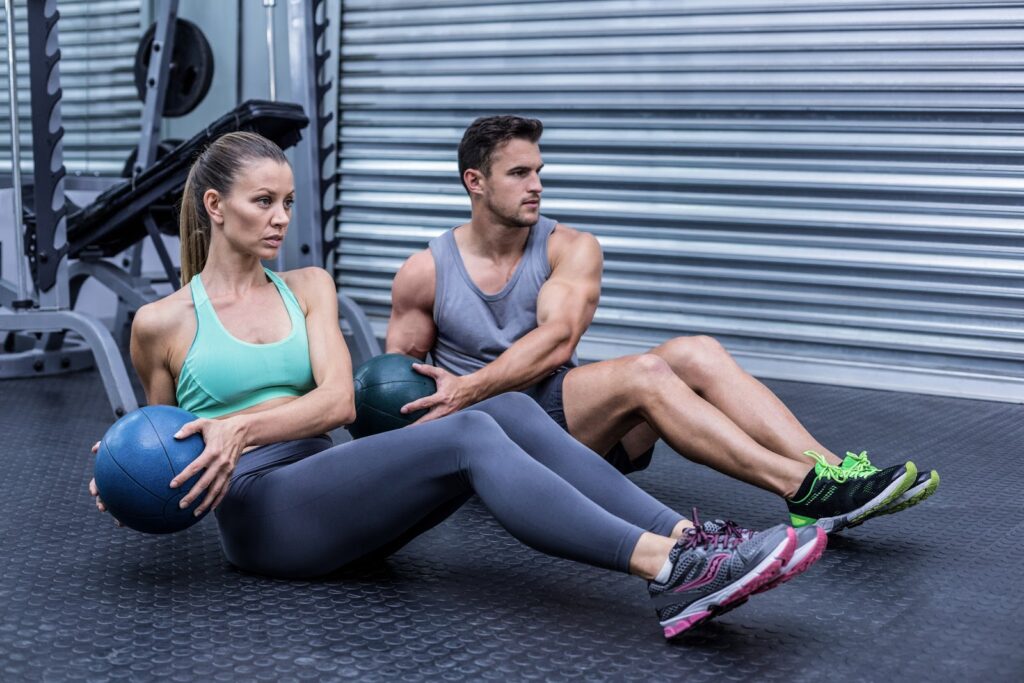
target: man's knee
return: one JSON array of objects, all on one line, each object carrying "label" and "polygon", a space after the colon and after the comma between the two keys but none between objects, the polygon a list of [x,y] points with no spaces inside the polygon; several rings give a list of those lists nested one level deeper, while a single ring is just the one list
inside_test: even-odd
[{"label": "man's knee", "polygon": [[674,375],[672,368],[666,360],[657,355],[649,353],[633,356],[628,359],[626,375],[623,379],[623,385],[631,389],[638,387],[647,388],[661,380],[668,379]]},{"label": "man's knee", "polygon": [[731,357],[726,349],[714,337],[704,335],[674,338],[663,345],[668,361],[675,372],[690,385],[701,384],[703,380],[713,377],[721,368],[723,364],[731,362]]}]

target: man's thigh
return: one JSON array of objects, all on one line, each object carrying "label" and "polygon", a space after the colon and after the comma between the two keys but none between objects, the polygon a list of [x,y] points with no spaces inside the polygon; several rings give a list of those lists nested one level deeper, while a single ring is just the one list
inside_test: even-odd
[{"label": "man's thigh", "polygon": [[570,370],[564,379],[562,389],[563,406],[567,428],[574,437],[598,453],[605,454],[621,448],[628,457],[644,455],[654,444],[658,437],[637,411],[637,397],[631,394],[634,390],[628,376],[633,363],[632,356],[584,365]]}]

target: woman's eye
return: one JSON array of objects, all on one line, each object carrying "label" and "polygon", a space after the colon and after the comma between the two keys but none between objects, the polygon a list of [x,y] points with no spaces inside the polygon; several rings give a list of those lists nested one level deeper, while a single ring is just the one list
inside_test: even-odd
[{"label": "woman's eye", "polygon": [[261,197],[257,199],[257,203],[261,206],[266,207],[270,206],[272,202],[269,197]]},{"label": "woman's eye", "polygon": [[294,199],[293,198],[289,198],[285,200],[284,205],[286,209],[290,209],[293,207],[294,203]]}]

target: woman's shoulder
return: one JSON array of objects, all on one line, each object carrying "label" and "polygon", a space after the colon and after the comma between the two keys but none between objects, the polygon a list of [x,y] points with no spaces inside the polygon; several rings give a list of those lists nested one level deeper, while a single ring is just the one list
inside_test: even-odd
[{"label": "woman's shoulder", "polygon": [[133,331],[146,336],[163,336],[167,331],[179,328],[183,320],[189,320],[194,318],[194,307],[189,286],[184,286],[169,295],[140,307],[133,318]]},{"label": "woman's shoulder", "polygon": [[323,268],[312,266],[286,271],[282,271],[277,274],[301,301],[307,301],[314,300],[328,296],[332,297],[336,296],[336,285],[332,276]]}]

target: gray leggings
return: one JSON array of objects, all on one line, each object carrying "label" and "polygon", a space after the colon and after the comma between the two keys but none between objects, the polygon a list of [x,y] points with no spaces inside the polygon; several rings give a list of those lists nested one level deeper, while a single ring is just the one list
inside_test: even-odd
[{"label": "gray leggings", "polygon": [[454,513],[474,492],[502,525],[516,538],[541,552],[627,573],[633,549],[644,530],[667,536],[682,517],[642,491],[601,458],[559,428],[530,397],[510,392],[439,420],[334,446],[326,436],[279,443],[256,449],[240,457],[227,495],[216,513],[227,560],[242,569],[267,575],[302,578],[327,574],[357,560],[387,556]]}]

